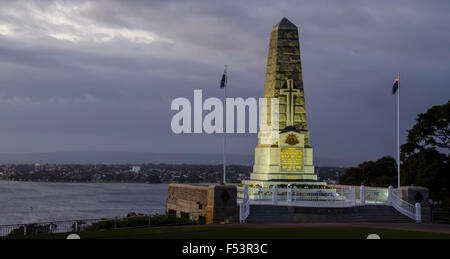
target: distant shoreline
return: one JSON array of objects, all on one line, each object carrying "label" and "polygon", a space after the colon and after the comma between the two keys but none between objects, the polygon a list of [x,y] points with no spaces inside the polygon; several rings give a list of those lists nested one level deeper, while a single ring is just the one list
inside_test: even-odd
[{"label": "distant shoreline", "polygon": [[[154,185],[156,184],[160,185],[177,184],[187,184],[204,185],[208,185],[219,184],[221,183],[209,183],[205,182],[195,183],[191,183],[183,182],[185,183],[171,182],[164,182],[158,183],[144,182],[124,181],[51,181],[31,180],[27,180],[7,179],[0,179],[0,181],[7,182],[21,182],[42,183],[84,183],[88,184],[101,183],[116,183],[121,184],[125,183],[142,184],[150,184]],[[237,184],[235,183],[228,183],[231,184]]]},{"label": "distant shoreline", "polygon": [[[222,165],[222,154],[215,154],[207,153],[203,154],[197,153],[165,153],[143,152],[109,151],[63,151],[60,152],[24,153],[4,153],[0,152],[0,164],[32,164],[36,163],[47,164],[55,164],[62,165],[67,164],[90,165],[132,165],[155,164],[197,165]],[[337,158],[321,157],[315,157],[315,162],[317,166],[326,167],[345,167],[352,166],[356,163]],[[252,153],[246,154],[234,154],[230,153],[227,156],[228,165],[233,165],[252,166],[254,162],[254,157]]]}]

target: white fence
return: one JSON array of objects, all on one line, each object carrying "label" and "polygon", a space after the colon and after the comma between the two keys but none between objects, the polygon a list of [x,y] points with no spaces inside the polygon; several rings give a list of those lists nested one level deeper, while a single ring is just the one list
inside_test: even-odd
[{"label": "white fence", "polygon": [[421,207],[420,203],[415,203],[417,204],[413,205],[405,201],[399,197],[398,196],[394,190],[392,186],[390,186],[388,190],[389,196],[389,202],[391,205],[393,207],[398,211],[404,215],[416,221],[417,223],[421,223]]},{"label": "white fence", "polygon": [[419,223],[421,222],[421,213],[420,204],[412,205],[398,197],[394,192],[392,186],[388,188],[379,188],[360,186],[359,188],[319,189],[299,189],[295,187],[291,188],[279,188],[276,184],[271,188],[256,187],[250,188],[246,187],[238,187],[238,202],[240,203],[242,213],[241,222],[245,220],[248,216],[250,204],[291,206],[306,207],[346,207],[365,206],[366,204],[375,205],[391,205],[402,214],[415,220]]},{"label": "white fence", "polygon": [[[280,188],[276,185],[271,188],[264,188],[260,187],[252,188],[247,188],[249,199],[251,204],[263,204],[286,205],[296,206],[317,207],[348,207],[369,204],[388,204],[388,192],[387,188],[381,189],[365,190],[363,185],[361,188],[339,189],[309,189],[287,188]],[[238,190],[238,199],[243,199],[245,194],[244,187],[240,187]],[[360,194],[364,192],[364,196]]]}]

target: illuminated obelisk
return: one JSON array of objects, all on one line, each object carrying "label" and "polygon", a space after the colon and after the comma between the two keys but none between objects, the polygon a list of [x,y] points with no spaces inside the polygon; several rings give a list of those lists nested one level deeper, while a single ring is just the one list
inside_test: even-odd
[{"label": "illuminated obelisk", "polygon": [[[283,19],[271,29],[264,94],[264,98],[277,98],[278,102],[278,128],[270,118],[276,115],[276,109],[270,108],[263,110],[271,127],[268,131],[260,129],[258,136],[258,145],[255,149],[255,161],[250,179],[242,182],[248,185],[257,185],[265,187],[276,185],[293,185],[303,188],[322,186],[326,183],[317,181],[317,176],[314,172],[313,157],[313,151],[310,145],[307,125],[304,90],[302,76],[298,31],[297,27],[287,19]],[[272,131],[272,137],[269,136]]]}]

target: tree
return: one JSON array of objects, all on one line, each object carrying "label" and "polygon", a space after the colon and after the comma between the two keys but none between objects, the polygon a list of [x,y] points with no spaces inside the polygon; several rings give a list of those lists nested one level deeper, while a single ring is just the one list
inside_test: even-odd
[{"label": "tree", "polygon": [[417,115],[416,123],[408,133],[407,142],[401,148],[401,158],[402,162],[401,171],[401,181],[402,185],[408,185],[413,184],[427,187],[430,192],[430,197],[434,200],[439,200],[443,201],[445,206],[450,206],[450,167],[449,162],[450,158],[449,154],[450,146],[449,140],[450,136],[450,101],[443,105],[430,107],[426,113]]},{"label": "tree", "polygon": [[362,172],[360,168],[353,167],[349,167],[339,178],[339,182],[340,184],[353,185],[360,185],[362,182]]},{"label": "tree", "polygon": [[340,184],[353,185],[359,185],[363,184],[368,186],[372,186],[387,187],[396,183],[397,179],[397,167],[395,159],[389,156],[385,156],[375,161],[367,161],[360,164],[356,167],[352,167],[347,169],[344,174],[341,175],[339,179]]},{"label": "tree", "polygon": [[416,120],[417,122],[412,129],[408,131],[407,143],[401,146],[401,156],[402,160],[406,159],[410,155],[425,149],[429,148],[437,150],[438,149],[444,149],[448,153],[450,150],[450,141],[449,143],[450,135],[450,100],[447,104],[431,107],[425,114],[419,114]]}]

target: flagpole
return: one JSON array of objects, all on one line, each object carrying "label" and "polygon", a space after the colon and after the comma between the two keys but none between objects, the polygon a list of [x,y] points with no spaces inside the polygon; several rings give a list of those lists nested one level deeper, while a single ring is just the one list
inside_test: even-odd
[{"label": "flagpole", "polygon": [[224,130],[223,135],[224,135],[223,142],[223,184],[226,184],[226,134],[226,94],[228,73],[227,72],[227,65],[225,65],[225,70],[227,74],[225,78],[225,86],[223,87],[224,89],[224,97],[223,104],[224,102],[223,119],[224,123],[223,126]]},{"label": "flagpole", "polygon": [[399,135],[400,129],[400,122],[399,124],[400,116],[400,72],[398,72],[398,82],[397,109],[397,155],[398,173],[398,187],[400,187],[400,133]]}]

